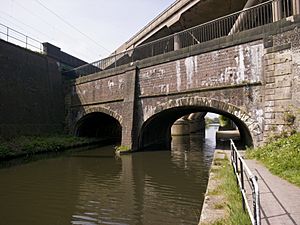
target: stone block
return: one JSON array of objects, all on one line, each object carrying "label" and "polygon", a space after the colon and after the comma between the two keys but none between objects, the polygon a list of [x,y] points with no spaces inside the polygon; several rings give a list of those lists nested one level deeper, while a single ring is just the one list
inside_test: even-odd
[{"label": "stone block", "polygon": [[266,113],[270,113],[274,111],[274,108],[272,107],[265,107],[265,111]]},{"label": "stone block", "polygon": [[266,72],[265,73],[265,77],[269,78],[267,77],[273,77],[274,75],[274,71],[268,71]]},{"label": "stone block", "polygon": [[266,71],[274,71],[275,69],[275,65],[266,65],[265,68]]},{"label": "stone block", "polygon": [[264,118],[267,119],[275,119],[275,114],[270,112],[267,112],[264,114]]},{"label": "stone block", "polygon": [[272,89],[276,88],[276,87],[275,83],[269,83],[265,85],[265,88],[268,89]]},{"label": "stone block", "polygon": [[266,107],[274,107],[275,105],[275,101],[266,101],[265,103]]},{"label": "stone block", "polygon": [[266,60],[273,59],[275,58],[275,54],[273,53],[269,53],[271,54],[267,54],[264,56]]},{"label": "stone block", "polygon": [[271,83],[275,83],[275,78],[273,77],[267,77],[266,79],[266,83],[269,84]]},{"label": "stone block", "polygon": [[292,67],[291,63],[280,63],[282,64],[277,64],[273,67],[275,68],[274,72],[274,76],[279,76],[287,74],[291,74],[292,72]]},{"label": "stone block", "polygon": [[292,75],[288,74],[287,74],[283,76],[279,76],[275,77],[275,84],[276,88],[287,87],[291,87],[292,85]]},{"label": "stone block", "polygon": [[292,97],[292,89],[289,87],[285,87],[281,88],[274,89],[276,90],[275,92],[274,99],[278,100],[285,99],[291,99]]},{"label": "stone block", "polygon": [[265,90],[265,95],[274,95],[275,93],[275,89],[269,89]]},{"label": "stone block", "polygon": [[273,103],[275,103],[275,107],[282,107],[286,108],[293,104],[292,100],[290,99],[287,99],[283,100],[277,100]]},{"label": "stone block", "polygon": [[279,55],[274,58],[274,62],[275,64],[279,64],[292,61],[292,57],[291,54],[285,54],[283,55]]}]

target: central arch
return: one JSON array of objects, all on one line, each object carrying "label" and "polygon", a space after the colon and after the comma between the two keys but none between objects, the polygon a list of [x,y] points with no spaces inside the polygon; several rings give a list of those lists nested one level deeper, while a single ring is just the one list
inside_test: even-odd
[{"label": "central arch", "polygon": [[261,128],[258,122],[252,118],[249,114],[237,106],[214,99],[211,99],[203,97],[193,96],[195,97],[185,97],[177,99],[172,99],[167,102],[160,104],[153,109],[151,114],[148,113],[142,126],[140,131],[138,145],[139,143],[139,149],[170,149],[171,145],[171,127],[176,120],[185,115],[197,112],[210,112],[226,116],[234,122],[238,128],[240,133],[242,143],[246,146],[253,146],[253,137],[261,134]]}]

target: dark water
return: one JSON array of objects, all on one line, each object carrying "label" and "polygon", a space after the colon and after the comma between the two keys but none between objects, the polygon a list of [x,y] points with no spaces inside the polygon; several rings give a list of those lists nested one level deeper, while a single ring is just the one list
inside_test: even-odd
[{"label": "dark water", "polygon": [[65,154],[59,157],[49,158],[25,164],[21,164],[0,169],[0,225],[59,225],[74,224],[83,225],[106,224],[147,224],[152,225],[185,224],[189,225],[197,224],[207,183],[208,173],[214,149],[214,127],[207,131],[210,138],[203,141],[199,135],[195,135],[183,137],[174,137],[172,145],[174,150],[170,151],[142,152],[116,158],[111,146],[81,152]]}]

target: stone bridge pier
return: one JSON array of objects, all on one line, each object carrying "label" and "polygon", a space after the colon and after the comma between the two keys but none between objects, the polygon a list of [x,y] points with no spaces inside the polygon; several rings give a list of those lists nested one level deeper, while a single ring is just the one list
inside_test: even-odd
[{"label": "stone bridge pier", "polygon": [[[198,113],[202,115],[211,112],[223,115],[232,120],[239,130],[243,144],[249,146],[256,146],[265,142],[269,135],[277,134],[292,128],[299,128],[297,111],[300,105],[300,41],[299,16],[292,19],[285,20],[263,27],[257,28],[189,47],[108,70],[103,71],[71,81],[66,89],[66,128],[70,133],[81,136],[94,136],[106,138],[116,138],[125,146],[133,150],[152,149],[169,149],[171,145],[171,128],[175,121],[184,116]],[[290,113],[295,119],[293,125],[284,117]]]}]

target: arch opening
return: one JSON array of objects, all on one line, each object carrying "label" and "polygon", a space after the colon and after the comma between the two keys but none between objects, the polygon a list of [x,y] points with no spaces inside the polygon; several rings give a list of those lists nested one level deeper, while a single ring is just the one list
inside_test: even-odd
[{"label": "arch opening", "polygon": [[100,112],[92,112],[82,117],[77,123],[75,129],[75,135],[81,137],[92,137],[101,139],[109,141],[112,143],[118,143],[118,145],[121,141],[122,135],[122,127],[119,121],[113,117],[104,113]]},{"label": "arch opening", "polygon": [[171,128],[175,121],[187,115],[194,113],[201,113],[204,115],[209,112],[225,116],[233,122],[236,126],[239,131],[240,137],[240,147],[244,148],[253,146],[253,141],[251,133],[247,125],[240,119],[236,116],[228,112],[213,108],[209,107],[201,106],[181,106],[163,110],[157,113],[144,122],[140,132],[139,139],[139,150],[162,150],[171,149],[171,140],[172,142]]}]

